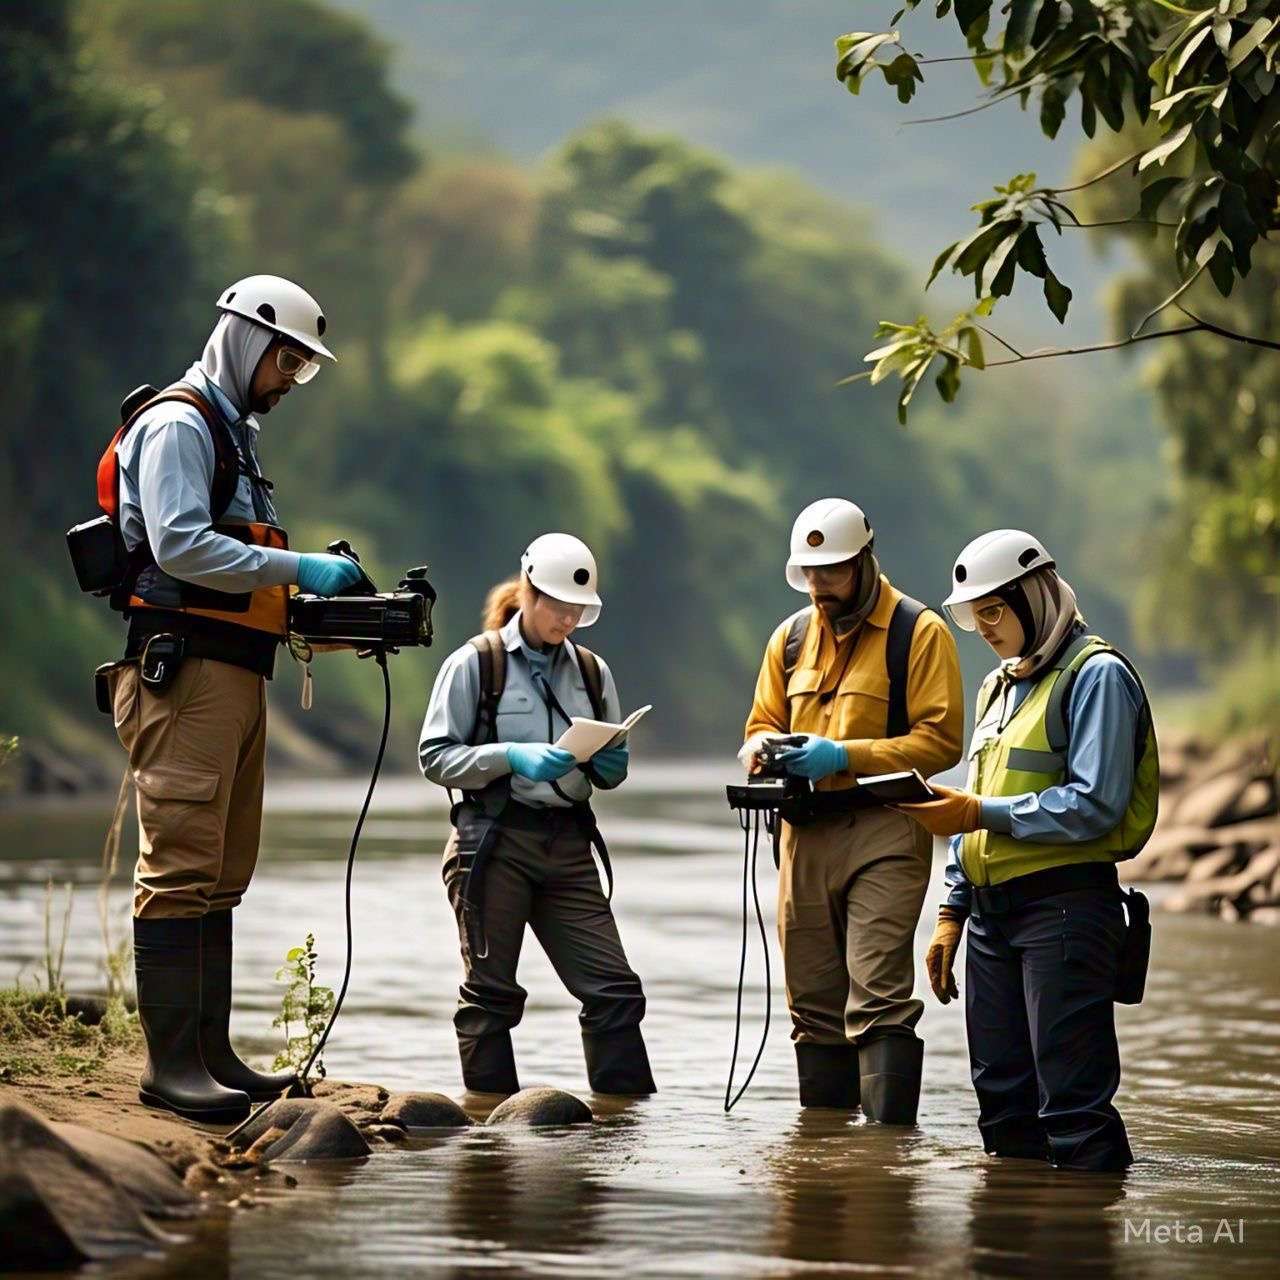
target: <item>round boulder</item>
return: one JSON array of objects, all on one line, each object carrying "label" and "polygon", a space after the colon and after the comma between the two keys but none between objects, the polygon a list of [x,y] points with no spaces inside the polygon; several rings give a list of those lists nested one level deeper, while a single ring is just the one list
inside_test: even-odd
[{"label": "round boulder", "polygon": [[534,1087],[521,1090],[500,1103],[489,1116],[486,1124],[503,1127],[548,1127],[592,1123],[592,1112],[586,1104],[573,1095],[551,1087]]},{"label": "round boulder", "polygon": [[[255,1162],[265,1165],[279,1161],[304,1161],[364,1158],[370,1153],[369,1144],[354,1123],[334,1105],[319,1099],[281,1099],[254,1116],[231,1136],[231,1145],[238,1150],[254,1149]],[[272,1130],[282,1131],[273,1141],[260,1147],[256,1143]]]},{"label": "round boulder", "polygon": [[443,1094],[434,1092],[408,1092],[394,1094],[388,1099],[379,1116],[380,1121],[387,1124],[395,1124],[407,1129],[426,1129],[455,1128],[471,1126],[474,1122],[455,1101]]},{"label": "round boulder", "polygon": [[133,1142],[73,1124],[57,1123],[50,1127],[76,1151],[105,1170],[147,1215],[153,1218],[179,1218],[193,1216],[199,1209],[199,1204],[169,1166],[149,1151]]}]

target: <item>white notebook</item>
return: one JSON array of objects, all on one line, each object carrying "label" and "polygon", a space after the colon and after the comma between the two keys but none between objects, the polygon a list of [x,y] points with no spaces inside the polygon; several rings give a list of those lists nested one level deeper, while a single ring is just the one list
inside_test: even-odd
[{"label": "white notebook", "polygon": [[633,712],[620,724],[615,724],[574,716],[569,727],[554,745],[571,752],[579,763],[583,763],[600,750],[622,743],[631,729],[653,708],[647,704]]}]

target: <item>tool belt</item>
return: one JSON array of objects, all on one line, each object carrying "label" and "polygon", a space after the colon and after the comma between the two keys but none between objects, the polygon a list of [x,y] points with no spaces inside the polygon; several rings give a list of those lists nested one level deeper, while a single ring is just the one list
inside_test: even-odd
[{"label": "tool belt", "polygon": [[1143,1000],[1150,955],[1151,935],[1149,899],[1137,889],[1120,890],[1115,864],[1110,862],[1088,862],[1051,867],[990,886],[972,886],[973,908],[981,915],[1007,915],[1052,895],[1085,889],[1114,892],[1119,896],[1126,915],[1126,930],[1119,957],[1114,998],[1118,1003],[1137,1004]]},{"label": "tool belt", "polygon": [[126,658],[139,658],[154,638],[161,635],[179,638],[182,644],[182,657],[206,658],[241,667],[268,679],[272,678],[279,637],[270,633],[217,620],[157,609],[148,609],[131,614],[125,653]]},{"label": "tool belt", "polygon": [[486,871],[489,859],[499,836],[504,829],[527,831],[551,838],[569,831],[581,831],[599,858],[607,881],[607,900],[611,900],[614,882],[608,848],[589,803],[583,802],[564,807],[532,807],[508,797],[501,803],[478,792],[466,796],[451,808],[450,820],[457,834],[457,851],[460,866],[465,876],[461,896],[467,943],[475,956],[482,958],[489,954],[483,924]]}]

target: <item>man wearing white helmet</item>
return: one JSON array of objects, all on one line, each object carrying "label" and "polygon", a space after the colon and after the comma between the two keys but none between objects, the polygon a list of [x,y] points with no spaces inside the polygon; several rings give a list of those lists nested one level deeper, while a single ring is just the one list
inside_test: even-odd
[{"label": "man wearing white helmet", "polygon": [[1148,938],[1145,898],[1130,891],[1127,923],[1115,863],[1139,852],[1155,827],[1159,785],[1158,754],[1149,706],[1139,677],[1127,659],[1101,638],[1088,634],[1073,591],[1038,538],[1019,530],[999,529],[973,540],[957,558],[946,608],[959,628],[978,632],[1001,661],[979,689],[967,789],[938,788],[941,799],[905,810],[937,835],[952,836],[946,876],[948,891],[926,959],[932,989],[943,1004],[958,995],[953,968],[956,949],[968,925],[966,1023],[983,1146],[992,1155],[1045,1159],[1060,1168],[1116,1172],[1133,1161],[1125,1126],[1112,1101],[1121,1078],[1113,1003],[1140,1000]]},{"label": "man wearing white helmet", "polygon": [[571,753],[553,745],[576,716],[617,723],[622,713],[612,674],[603,660],[568,636],[596,621],[601,609],[594,556],[580,539],[560,532],[537,537],[522,554],[520,575],[493,588],[485,607],[484,632],[450,655],[437,676],[421,734],[420,765],[428,780],[463,793],[452,813],[453,831],[444,852],[443,875],[458,920],[465,974],[454,1019],[465,1086],[472,1092],[509,1095],[519,1089],[511,1033],[522,1017],[526,993],[515,976],[525,929],[530,925],[561,979],[580,1003],[581,1034],[590,1085],[599,1094],[642,1095],[656,1091],[640,1026],[646,1007],[641,982],[627,961],[608,899],[602,892],[591,851],[594,845],[613,889],[608,853],[589,805],[594,786],[612,790],[626,779],[629,755],[625,742],[600,750],[580,767]]},{"label": "man wearing white helmet", "polygon": [[140,852],[135,878],[134,938],[139,1014],[149,1053],[140,1093],[143,1101],[201,1121],[229,1122],[246,1113],[251,1102],[275,1096],[290,1084],[291,1074],[261,1074],[243,1063],[230,1045],[232,912],[248,886],[258,854],[266,734],[264,681],[272,675],[276,647],[286,636],[289,586],[330,595],[359,579],[359,569],[340,556],[291,552],[257,457],[258,420],[334,357],[322,340],[326,320],[315,300],[295,283],[260,274],[230,285],[217,302],[221,312],[200,359],[175,383],[157,395],[143,388],[125,401],[123,422],[99,465],[99,500],[116,522],[128,553],[128,570],[111,601],[130,620],[125,659],[107,673],[115,723],[138,793]]},{"label": "man wearing white helmet", "polygon": [[[820,791],[838,791],[863,776],[913,769],[927,777],[958,762],[963,728],[962,688],[955,644],[943,620],[893,587],[878,568],[870,522],[855,503],[833,498],[814,502],[794,523],[786,577],[791,588],[809,595],[811,604],[777,626],[766,648],[740,757],[752,773],[759,768],[759,749],[769,737],[801,734],[804,742],[780,756],[786,772],[811,780]],[[922,827],[890,808],[835,815],[800,827],[782,824],[778,920],[803,1107],[862,1108],[869,1121],[913,1125],[919,1098],[923,1045],[913,1030],[924,1008],[914,996],[913,938],[930,872],[932,842]]]}]

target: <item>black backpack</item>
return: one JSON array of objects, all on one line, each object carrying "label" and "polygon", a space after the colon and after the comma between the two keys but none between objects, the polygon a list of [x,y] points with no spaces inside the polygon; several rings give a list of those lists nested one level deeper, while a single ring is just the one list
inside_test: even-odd
[{"label": "black backpack", "polygon": [[[480,692],[475,723],[471,737],[471,745],[496,740],[498,704],[504,692],[507,668],[507,652],[499,630],[488,630],[468,641],[477,651],[479,662]],[[574,642],[574,648],[595,719],[606,720],[602,676],[598,658],[593,652]]]}]

